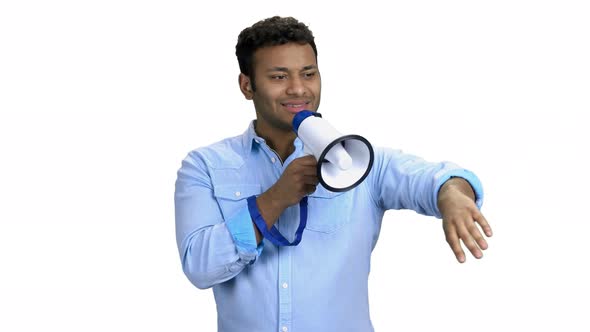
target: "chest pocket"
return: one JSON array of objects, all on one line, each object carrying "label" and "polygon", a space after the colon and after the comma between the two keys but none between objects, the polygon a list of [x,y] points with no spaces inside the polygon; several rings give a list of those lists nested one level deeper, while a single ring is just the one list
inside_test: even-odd
[{"label": "chest pocket", "polygon": [[262,193],[262,189],[260,185],[219,185],[214,187],[214,195],[217,201],[223,216],[224,220],[226,220],[232,217],[242,208],[247,207],[247,198],[253,195],[258,195]]},{"label": "chest pocket", "polygon": [[351,218],[352,198],[351,192],[331,192],[319,185],[314,193],[308,196],[308,211],[307,230],[325,233],[332,233],[338,230],[345,225],[350,222]]}]

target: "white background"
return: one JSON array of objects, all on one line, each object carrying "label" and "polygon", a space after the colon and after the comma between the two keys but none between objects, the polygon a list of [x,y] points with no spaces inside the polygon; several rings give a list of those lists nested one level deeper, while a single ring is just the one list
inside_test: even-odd
[{"label": "white background", "polygon": [[182,274],[175,242],[173,196],[177,168],[190,150],[243,132],[254,115],[253,106],[242,97],[236,84],[239,71],[234,52],[238,32],[260,19],[277,14],[296,17],[310,26],[316,37],[323,82],[322,114],[340,131],[362,134],[374,144],[398,148],[433,161],[452,160],[478,173],[487,193],[483,210],[496,232],[482,261],[469,256],[466,264],[458,264],[444,240],[440,221],[403,210],[386,213],[379,242],[374,252],[369,286],[372,321],[377,331],[589,331],[590,299],[588,263],[588,123],[581,114],[590,110],[590,12],[582,1],[424,1],[376,3],[372,1],[319,3],[315,1],[251,1],[204,3],[193,1],[11,1],[0,3],[0,331],[215,331],[216,311],[211,290],[199,291]]}]

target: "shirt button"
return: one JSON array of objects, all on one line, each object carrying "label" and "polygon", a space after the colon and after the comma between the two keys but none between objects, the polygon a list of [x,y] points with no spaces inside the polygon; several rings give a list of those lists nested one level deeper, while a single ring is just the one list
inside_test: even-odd
[{"label": "shirt button", "polygon": [[272,163],[275,163],[276,161],[276,160],[273,156],[271,159]]},{"label": "shirt button", "polygon": [[286,289],[287,287],[288,289],[288,285],[285,281],[282,285],[282,288]]},{"label": "shirt button", "polygon": [[288,330],[287,326],[283,326],[282,329],[283,332],[287,332]]},{"label": "shirt button", "polygon": [[235,191],[235,196],[237,197],[241,196],[241,192],[237,191],[236,193]]}]

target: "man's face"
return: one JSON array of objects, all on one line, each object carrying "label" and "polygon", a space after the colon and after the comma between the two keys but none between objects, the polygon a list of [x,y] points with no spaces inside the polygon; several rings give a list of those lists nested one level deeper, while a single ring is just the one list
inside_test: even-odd
[{"label": "man's face", "polygon": [[266,47],[257,50],[253,57],[253,68],[256,91],[252,91],[251,99],[253,100],[257,114],[257,124],[266,128],[270,127],[284,131],[292,131],[292,119],[296,113],[305,110],[316,111],[319,106],[321,91],[321,80],[315,55],[311,46],[307,44],[288,43],[283,45]]}]

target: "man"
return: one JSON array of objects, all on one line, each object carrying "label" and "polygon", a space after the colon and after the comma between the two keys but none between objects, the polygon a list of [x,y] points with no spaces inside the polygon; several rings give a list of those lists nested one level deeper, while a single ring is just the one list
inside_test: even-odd
[{"label": "man", "polygon": [[[391,209],[412,209],[419,213],[442,218],[446,238],[459,262],[466,261],[460,241],[479,259],[488,245],[475,223],[479,223],[487,237],[492,235],[491,228],[479,210],[483,195],[479,181],[474,174],[451,163],[429,163],[419,158],[388,149],[376,149],[373,167],[367,178],[357,187],[345,193],[330,192],[318,184],[314,156],[304,156],[302,144],[293,131],[292,122],[295,114],[303,110],[317,111],[320,103],[321,78],[317,62],[317,51],[311,31],[303,24],[292,18],[273,17],[259,22],[241,32],[236,48],[240,69],[239,86],[246,99],[253,101],[257,116],[244,134],[192,151],[184,160],[178,174],[175,194],[177,239],[183,270],[192,283],[202,289],[213,287],[217,306],[219,331],[277,332],[373,331],[368,308],[368,278],[371,254],[377,240],[384,211]],[[295,246],[277,246],[261,235],[274,226],[289,241],[293,241],[300,219],[299,203],[305,196],[308,203],[307,226],[300,243]]]}]

